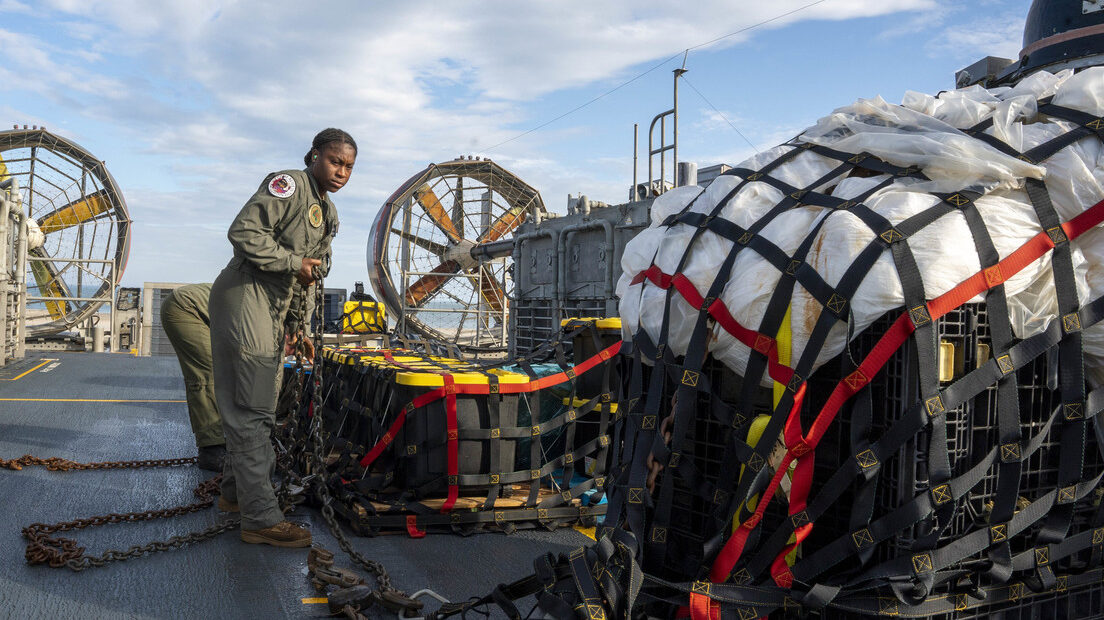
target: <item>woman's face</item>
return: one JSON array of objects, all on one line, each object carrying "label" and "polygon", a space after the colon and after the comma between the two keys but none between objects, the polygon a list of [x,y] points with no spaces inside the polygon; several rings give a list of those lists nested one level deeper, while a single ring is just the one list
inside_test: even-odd
[{"label": "woman's face", "polygon": [[351,145],[343,143],[329,143],[323,149],[312,162],[311,171],[319,186],[323,191],[331,193],[336,192],[344,186],[351,175],[356,157],[356,152]]}]

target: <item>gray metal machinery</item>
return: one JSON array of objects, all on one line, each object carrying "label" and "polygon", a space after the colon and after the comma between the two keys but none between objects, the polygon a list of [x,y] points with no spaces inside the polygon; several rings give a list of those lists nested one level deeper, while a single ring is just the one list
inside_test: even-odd
[{"label": "gray metal machinery", "polygon": [[[76,344],[83,350],[85,337],[99,321],[98,311],[106,303],[114,313],[115,289],[125,267],[129,249],[130,219],[120,190],[102,162],[77,144],[39,127],[0,131],[0,179],[10,178],[17,182],[29,235],[23,279],[27,286],[23,329],[31,347],[54,348]],[[84,333],[71,338],[58,340],[57,336],[78,330]]]},{"label": "gray metal machinery", "polygon": [[567,216],[526,221],[517,231],[513,256],[515,291],[511,316],[511,355],[523,355],[556,335],[564,318],[618,317],[618,303],[615,288],[621,273],[620,260],[626,244],[649,225],[651,205],[655,198],[672,187],[687,185],[706,185],[730,167],[722,164],[698,170],[694,163],[678,161],[678,81],[687,69],[674,69],[673,107],[653,117],[648,132],[648,180],[642,184],[637,182],[637,129],[634,125],[633,182],[627,203],[612,206],[590,200],[585,196],[568,196]]},{"label": "gray metal machinery", "polygon": [[627,242],[649,225],[651,204],[658,195],[675,186],[699,184],[703,187],[730,167],[722,164],[699,170],[694,163],[677,161],[678,80],[686,69],[674,70],[674,106],[653,118],[648,137],[648,182],[637,184],[635,127],[633,184],[627,203],[611,206],[582,196],[568,196],[566,216],[547,213],[537,191],[487,159],[462,158],[428,167],[401,185],[380,210],[368,242],[368,266],[373,288],[395,320],[398,334],[415,332],[436,341],[455,346],[468,355],[508,351],[510,355],[522,355],[556,336],[563,318],[618,316],[616,283],[621,274],[620,260]]},{"label": "gray metal machinery", "polygon": [[557,335],[562,318],[615,317],[618,313],[615,285],[621,274],[620,258],[628,241],[649,225],[652,198],[613,206],[592,202],[585,196],[569,197],[567,216],[525,222],[515,235],[514,268],[515,294],[511,316],[511,354],[523,355]]},{"label": "gray metal machinery", "polygon": [[505,353],[509,308],[513,286],[508,259],[514,248],[513,231],[524,222],[544,215],[544,205],[538,191],[490,160],[468,157],[431,165],[402,184],[380,210],[369,237],[367,255],[371,283],[401,335],[416,334],[473,353]]},{"label": "gray metal machinery", "polygon": [[141,293],[142,289],[138,288],[120,287],[117,293],[115,305],[114,320],[111,331],[111,337],[114,350],[127,352],[132,351],[137,352],[140,348],[142,341]]},{"label": "gray metal machinery", "polygon": [[22,207],[22,197],[17,179],[8,176],[0,179],[0,327],[3,331],[0,335],[0,367],[24,356],[24,323],[21,319],[24,313],[26,293],[26,259],[28,247],[28,219]]},{"label": "gray metal machinery", "polygon": [[988,56],[955,74],[956,86],[960,88],[975,84],[990,87],[1014,84],[1030,73],[1040,69],[1055,72],[1065,69],[1077,69],[1104,64],[1104,0],[1034,0],[1026,19],[1022,49],[1017,60]]}]

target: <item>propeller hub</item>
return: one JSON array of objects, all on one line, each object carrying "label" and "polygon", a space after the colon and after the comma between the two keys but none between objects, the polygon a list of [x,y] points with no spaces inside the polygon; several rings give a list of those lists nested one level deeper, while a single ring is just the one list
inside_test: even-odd
[{"label": "propeller hub", "polygon": [[472,256],[471,251],[477,244],[466,239],[461,239],[458,242],[451,244],[442,256],[442,260],[449,260],[454,261],[459,264],[462,269],[466,270],[475,267],[479,262]]}]

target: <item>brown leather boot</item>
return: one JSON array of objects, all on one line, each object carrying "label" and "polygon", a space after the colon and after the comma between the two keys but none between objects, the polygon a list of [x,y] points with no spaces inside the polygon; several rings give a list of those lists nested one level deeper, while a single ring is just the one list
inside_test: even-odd
[{"label": "brown leather boot", "polygon": [[224,512],[228,512],[235,513],[240,512],[240,508],[238,504],[227,500],[220,495],[217,505],[218,510]]},{"label": "brown leather boot", "polygon": [[304,527],[285,520],[273,526],[258,530],[241,529],[241,540],[246,543],[265,544],[281,547],[307,547],[311,545],[312,540],[310,532]]}]

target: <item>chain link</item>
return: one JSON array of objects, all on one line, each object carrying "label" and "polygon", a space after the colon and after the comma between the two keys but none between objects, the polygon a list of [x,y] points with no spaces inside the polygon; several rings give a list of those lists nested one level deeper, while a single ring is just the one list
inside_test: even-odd
[{"label": "chain link", "polygon": [[42,458],[29,455],[25,455],[17,459],[6,460],[0,458],[0,468],[19,470],[26,466],[42,466],[51,471],[72,471],[106,469],[131,469],[165,467],[173,467],[193,464],[197,462],[197,457],[124,461],[109,461],[85,463],[81,463],[58,457]]},{"label": "chain link", "polygon": [[[114,513],[52,524],[35,523],[23,528],[22,534],[28,541],[25,552],[25,558],[29,564],[46,564],[53,568],[66,567],[76,571],[177,548],[212,538],[236,526],[241,519],[235,517],[220,522],[206,529],[181,536],[175,536],[166,541],[154,541],[144,545],[135,545],[126,550],[109,549],[97,557],[84,555],[84,547],[78,546],[75,540],[51,535],[60,532],[66,532],[113,523],[135,522],[176,517],[212,507],[221,482],[221,475],[212,479],[201,482],[192,491],[199,501],[171,508],[124,513]],[[119,463],[151,463],[154,461],[132,461]],[[187,461],[190,459],[168,459],[164,461]],[[42,463],[22,462],[23,466]],[[46,463],[55,459],[36,459]],[[147,464],[130,467],[153,467]]]},{"label": "chain link", "polygon": [[[320,317],[313,334],[313,341],[315,345],[311,376],[312,398],[314,413],[310,418],[308,456],[313,458],[313,463],[308,463],[307,473],[325,473],[325,460],[323,454],[322,402],[323,386],[322,366],[323,336],[324,327],[322,318],[325,300],[322,275],[316,267],[313,273],[315,280],[315,308]],[[365,569],[375,578],[380,592],[392,592],[404,597],[406,595],[393,586],[389,574],[381,563],[370,559],[355,550],[336,520],[332,504],[334,500],[326,483],[325,476],[317,476],[311,480],[315,492],[321,500],[323,517],[331,533],[337,541],[341,549],[358,565]],[[306,301],[307,295],[303,295],[300,316],[303,321],[302,334],[307,334],[306,322],[310,320],[306,315]],[[297,360],[305,350],[304,337],[299,337],[302,353],[297,353]]]}]

